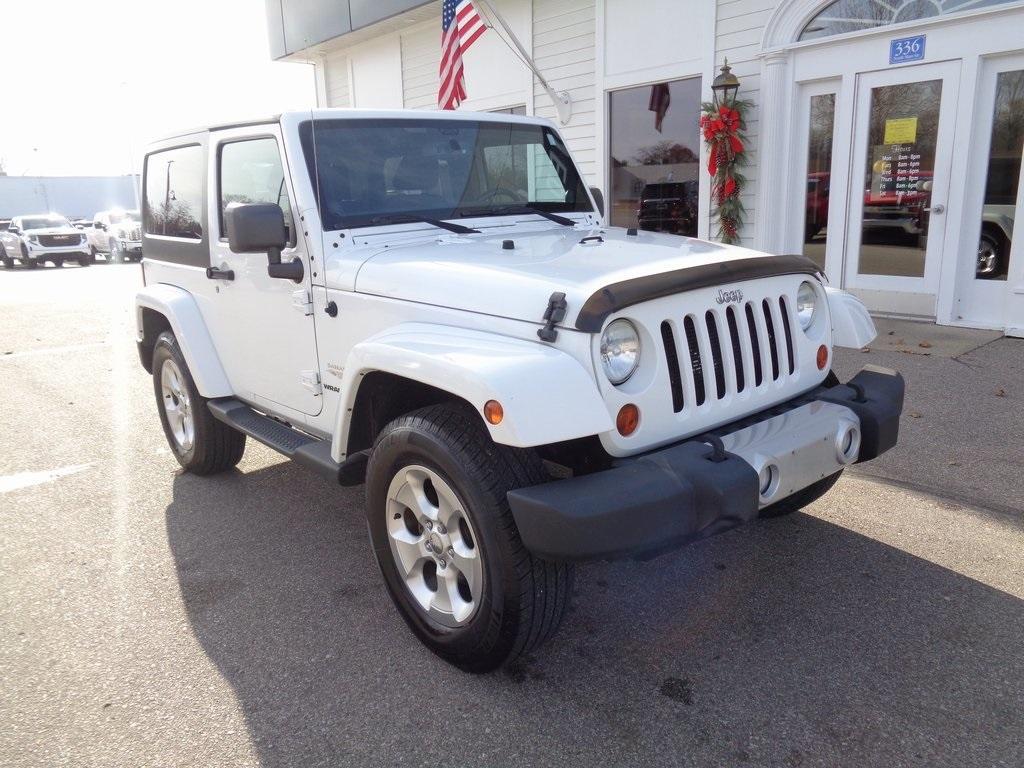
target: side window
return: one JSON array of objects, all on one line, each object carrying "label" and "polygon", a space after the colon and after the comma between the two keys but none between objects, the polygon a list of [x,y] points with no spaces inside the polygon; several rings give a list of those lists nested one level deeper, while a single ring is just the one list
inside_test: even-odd
[{"label": "side window", "polygon": [[244,203],[276,203],[282,208],[289,235],[289,243],[294,243],[291,211],[285,181],[285,177],[277,142],[273,137],[229,142],[220,147],[219,186],[220,235],[223,240],[227,236],[224,215],[227,205],[233,202]]},{"label": "side window", "polygon": [[202,225],[203,191],[205,179],[202,148],[196,145],[155,152],[146,158],[146,206],[144,226],[146,234],[198,240],[202,238]]}]

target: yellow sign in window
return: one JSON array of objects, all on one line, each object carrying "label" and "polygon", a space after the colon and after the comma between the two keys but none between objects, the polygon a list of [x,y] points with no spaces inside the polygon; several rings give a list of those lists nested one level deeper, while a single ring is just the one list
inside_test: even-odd
[{"label": "yellow sign in window", "polygon": [[913,144],[916,140],[918,117],[907,117],[907,118],[886,119],[884,138],[883,143],[888,145],[897,144]]}]

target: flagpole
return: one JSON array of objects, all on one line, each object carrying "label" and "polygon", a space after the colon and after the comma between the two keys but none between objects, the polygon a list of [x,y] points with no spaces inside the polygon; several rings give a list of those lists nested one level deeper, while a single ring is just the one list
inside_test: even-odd
[{"label": "flagpole", "polygon": [[499,33],[500,38],[508,45],[510,41],[517,51],[520,59],[532,72],[554,104],[559,122],[563,125],[568,124],[572,114],[572,104],[570,94],[566,91],[556,92],[546,80],[533,60],[503,17],[497,12],[488,0],[475,0],[478,6],[482,6],[485,10],[485,15],[498,22],[508,37],[508,41]]}]

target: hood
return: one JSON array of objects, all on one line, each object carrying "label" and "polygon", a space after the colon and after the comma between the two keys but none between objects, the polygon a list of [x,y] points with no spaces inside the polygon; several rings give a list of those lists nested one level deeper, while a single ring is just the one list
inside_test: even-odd
[{"label": "hood", "polygon": [[[635,237],[618,228],[591,230],[563,228],[513,234],[506,229],[502,235],[437,236],[380,248],[360,265],[354,288],[358,292],[540,323],[552,292],[565,292],[568,309],[562,325],[572,327],[585,301],[609,284],[686,268],[768,254],[677,236],[641,231]],[[503,249],[503,241],[513,239],[514,249]],[[601,240],[582,241],[600,232]]]},{"label": "hood", "polygon": [[48,227],[22,230],[25,236],[34,235],[82,235],[82,231],[74,227],[64,226],[57,227]]}]

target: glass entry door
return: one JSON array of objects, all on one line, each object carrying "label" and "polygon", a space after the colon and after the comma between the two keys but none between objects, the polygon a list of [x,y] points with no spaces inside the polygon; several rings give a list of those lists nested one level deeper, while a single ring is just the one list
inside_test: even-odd
[{"label": "glass entry door", "polygon": [[946,62],[858,74],[844,282],[875,311],[933,316],[943,250],[960,62]]},{"label": "glass entry door", "polygon": [[982,62],[971,143],[972,151],[964,207],[965,216],[960,241],[960,259],[957,265],[958,284],[953,311],[953,320],[981,327],[1004,329],[1011,335],[1024,335],[1024,243],[1014,235],[1016,222],[1024,220],[1024,189],[1022,185],[1022,163],[1024,159],[1024,55],[1016,54],[991,58]]}]

